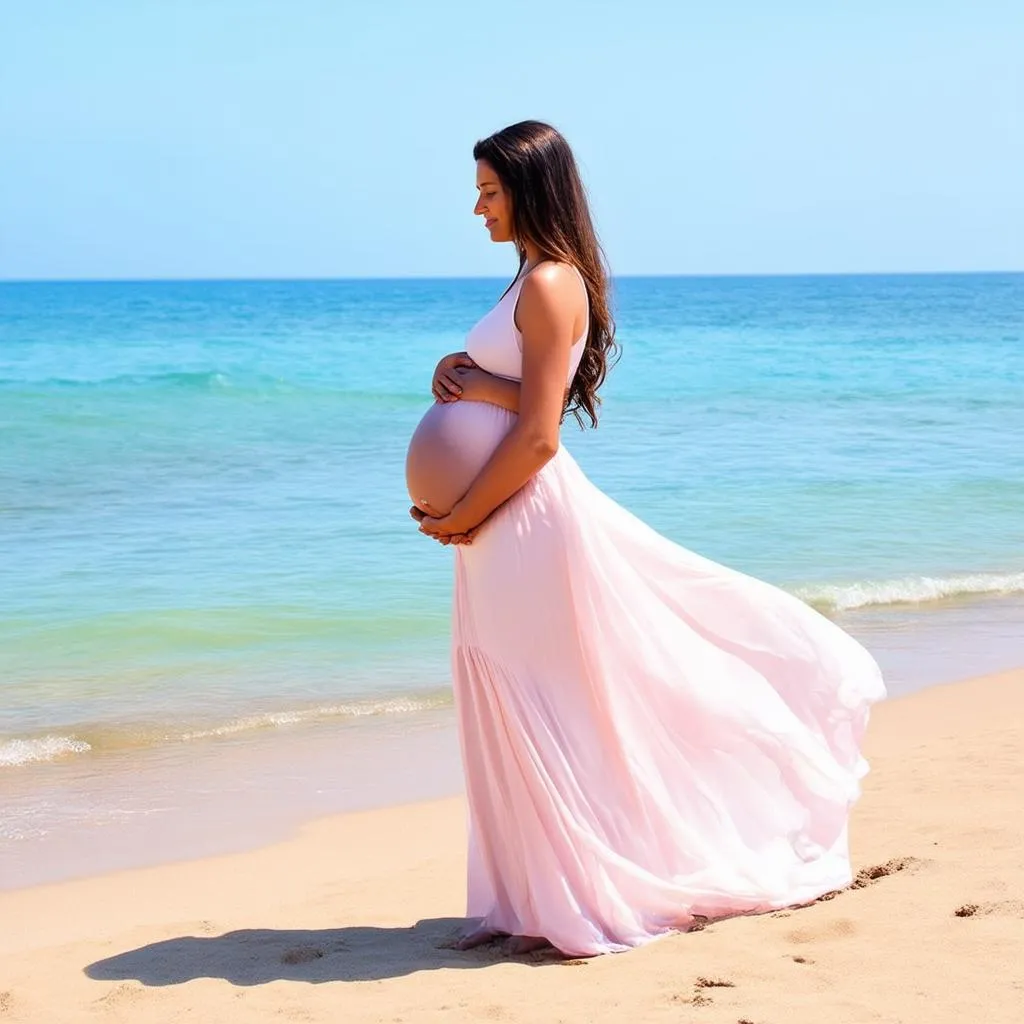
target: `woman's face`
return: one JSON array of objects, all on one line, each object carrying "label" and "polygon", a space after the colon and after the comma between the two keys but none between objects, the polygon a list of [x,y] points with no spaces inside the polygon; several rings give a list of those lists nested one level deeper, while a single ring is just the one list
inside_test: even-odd
[{"label": "woman's face", "polygon": [[477,161],[476,181],[478,192],[478,198],[473,212],[482,216],[492,241],[497,242],[513,241],[511,198],[502,185],[496,173],[489,163],[481,159]]}]

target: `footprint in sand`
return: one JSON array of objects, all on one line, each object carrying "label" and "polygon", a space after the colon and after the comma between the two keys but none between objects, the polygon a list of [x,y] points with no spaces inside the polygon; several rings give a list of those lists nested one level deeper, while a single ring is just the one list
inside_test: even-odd
[{"label": "footprint in sand", "polygon": [[109,1006],[118,1006],[125,1003],[131,1003],[143,997],[146,993],[144,987],[138,982],[131,983],[123,982],[96,999],[93,1003]]},{"label": "footprint in sand", "polygon": [[721,978],[712,978],[701,976],[694,981],[694,994],[690,997],[676,995],[672,997],[672,1002],[685,1003],[698,1007],[712,1005],[714,1000],[707,993],[707,989],[718,988],[732,988],[736,985],[729,980]]},{"label": "footprint in sand", "polygon": [[0,992],[0,1014],[7,1014],[13,1011],[13,994],[9,991],[5,990]]},{"label": "footprint in sand", "polygon": [[992,902],[963,904],[954,911],[954,916],[961,917],[987,916],[992,915],[1024,918],[1024,900],[1005,900]]},{"label": "footprint in sand", "polygon": [[[879,879],[902,872],[913,873],[925,865],[927,861],[914,857],[898,857],[881,864],[871,866],[860,869],[853,881],[845,890],[836,890],[826,893],[805,905],[805,907],[835,899],[850,890],[860,889],[876,883]],[[857,928],[853,921],[846,919],[840,919],[818,928],[808,928],[790,931],[785,936],[786,940],[793,943],[808,943],[821,939],[840,937],[856,934]],[[788,912],[775,912],[771,917],[781,917],[788,916]]]},{"label": "footprint in sand", "polygon": [[926,863],[922,860],[914,857],[897,857],[882,864],[860,869],[849,888],[854,889],[864,888],[881,878],[905,871],[912,872],[918,870]]},{"label": "footprint in sand", "polygon": [[[901,872],[915,872],[925,865],[927,861],[914,857],[897,857],[882,864],[866,867],[859,870],[851,884],[844,889],[830,891],[825,893],[808,903],[799,906],[804,907],[833,900],[847,891],[860,889],[873,884],[882,878]],[[783,913],[772,913],[773,917],[787,916]]]}]

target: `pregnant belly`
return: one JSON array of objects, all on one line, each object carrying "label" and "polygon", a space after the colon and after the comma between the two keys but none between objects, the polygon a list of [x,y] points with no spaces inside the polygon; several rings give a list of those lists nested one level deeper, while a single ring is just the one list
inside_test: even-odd
[{"label": "pregnant belly", "polygon": [[406,461],[406,479],[410,497],[415,505],[425,502],[442,514],[446,514],[464,494],[516,420],[515,414],[489,403],[462,400],[449,403],[436,403],[429,408],[418,425],[409,444]]}]

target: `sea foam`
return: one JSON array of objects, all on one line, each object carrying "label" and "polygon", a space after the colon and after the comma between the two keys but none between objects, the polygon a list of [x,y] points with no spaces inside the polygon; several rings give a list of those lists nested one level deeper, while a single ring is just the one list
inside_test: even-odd
[{"label": "sea foam", "polygon": [[167,722],[161,725],[125,722],[115,726],[79,723],[75,731],[88,737],[59,735],[9,737],[0,741],[0,768],[52,761],[71,755],[213,739],[267,729],[287,727],[337,719],[359,719],[367,717],[410,714],[450,706],[452,699],[449,690],[433,690],[405,696],[362,699],[246,715],[189,728],[185,723]]},{"label": "sea foam", "polygon": [[865,607],[909,603],[924,603],[983,595],[1006,596],[1024,592],[1024,572],[1002,574],[982,573],[953,575],[946,577],[912,576],[888,580],[855,582],[846,584],[805,586],[795,591],[796,596],[817,608],[824,610],[846,611]]},{"label": "sea foam", "polygon": [[28,738],[14,738],[0,742],[0,767],[11,767],[36,762],[51,761],[67,755],[88,752],[91,748],[89,743],[69,736],[47,735],[42,737]]},{"label": "sea foam", "polygon": [[236,734],[264,728],[286,726],[336,718],[359,718],[370,716],[413,713],[443,706],[450,702],[450,698],[433,694],[428,697],[397,697],[376,700],[372,699],[334,704],[319,705],[315,707],[243,716],[221,724],[184,733],[180,739],[187,741]]}]

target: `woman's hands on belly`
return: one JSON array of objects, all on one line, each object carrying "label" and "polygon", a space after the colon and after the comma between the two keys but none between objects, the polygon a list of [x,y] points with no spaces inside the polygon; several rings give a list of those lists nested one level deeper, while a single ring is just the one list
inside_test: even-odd
[{"label": "woman's hands on belly", "polygon": [[431,389],[436,401],[443,403],[465,400],[487,402],[513,412],[519,412],[520,382],[492,374],[481,367],[465,352],[456,352],[443,357],[438,363],[433,376]]},{"label": "woman's hands on belly", "polygon": [[[475,364],[471,365],[460,363],[444,373],[441,387],[437,385],[435,376],[434,394],[438,402],[451,402],[461,400],[486,402],[500,407],[514,413],[518,413],[520,405],[521,381],[494,375]],[[565,389],[565,401],[568,402],[569,388]]]},{"label": "woman's hands on belly", "polygon": [[496,376],[479,367],[458,367],[453,372],[455,381],[460,390],[458,395],[456,400],[486,402],[516,414],[519,410],[520,382]]},{"label": "woman's hands on belly", "polygon": [[[431,384],[436,404],[423,418],[409,446],[406,463],[407,487],[414,503],[410,510],[411,517],[421,522],[425,513],[434,518],[445,516],[466,492],[477,474],[514,423],[519,407],[521,382],[488,373],[463,352],[447,355],[438,364]],[[444,543],[470,543],[476,529],[448,538],[434,537]],[[452,407],[456,402],[462,405],[463,411],[449,415],[440,409]],[[474,412],[471,406],[479,404],[485,407]]]},{"label": "woman's hands on belly", "polygon": [[467,491],[475,478],[514,424],[517,417],[509,411],[487,402],[462,398],[454,401],[436,401],[425,413],[411,438],[406,459],[406,476],[409,493],[414,505],[433,516],[447,514]]}]

